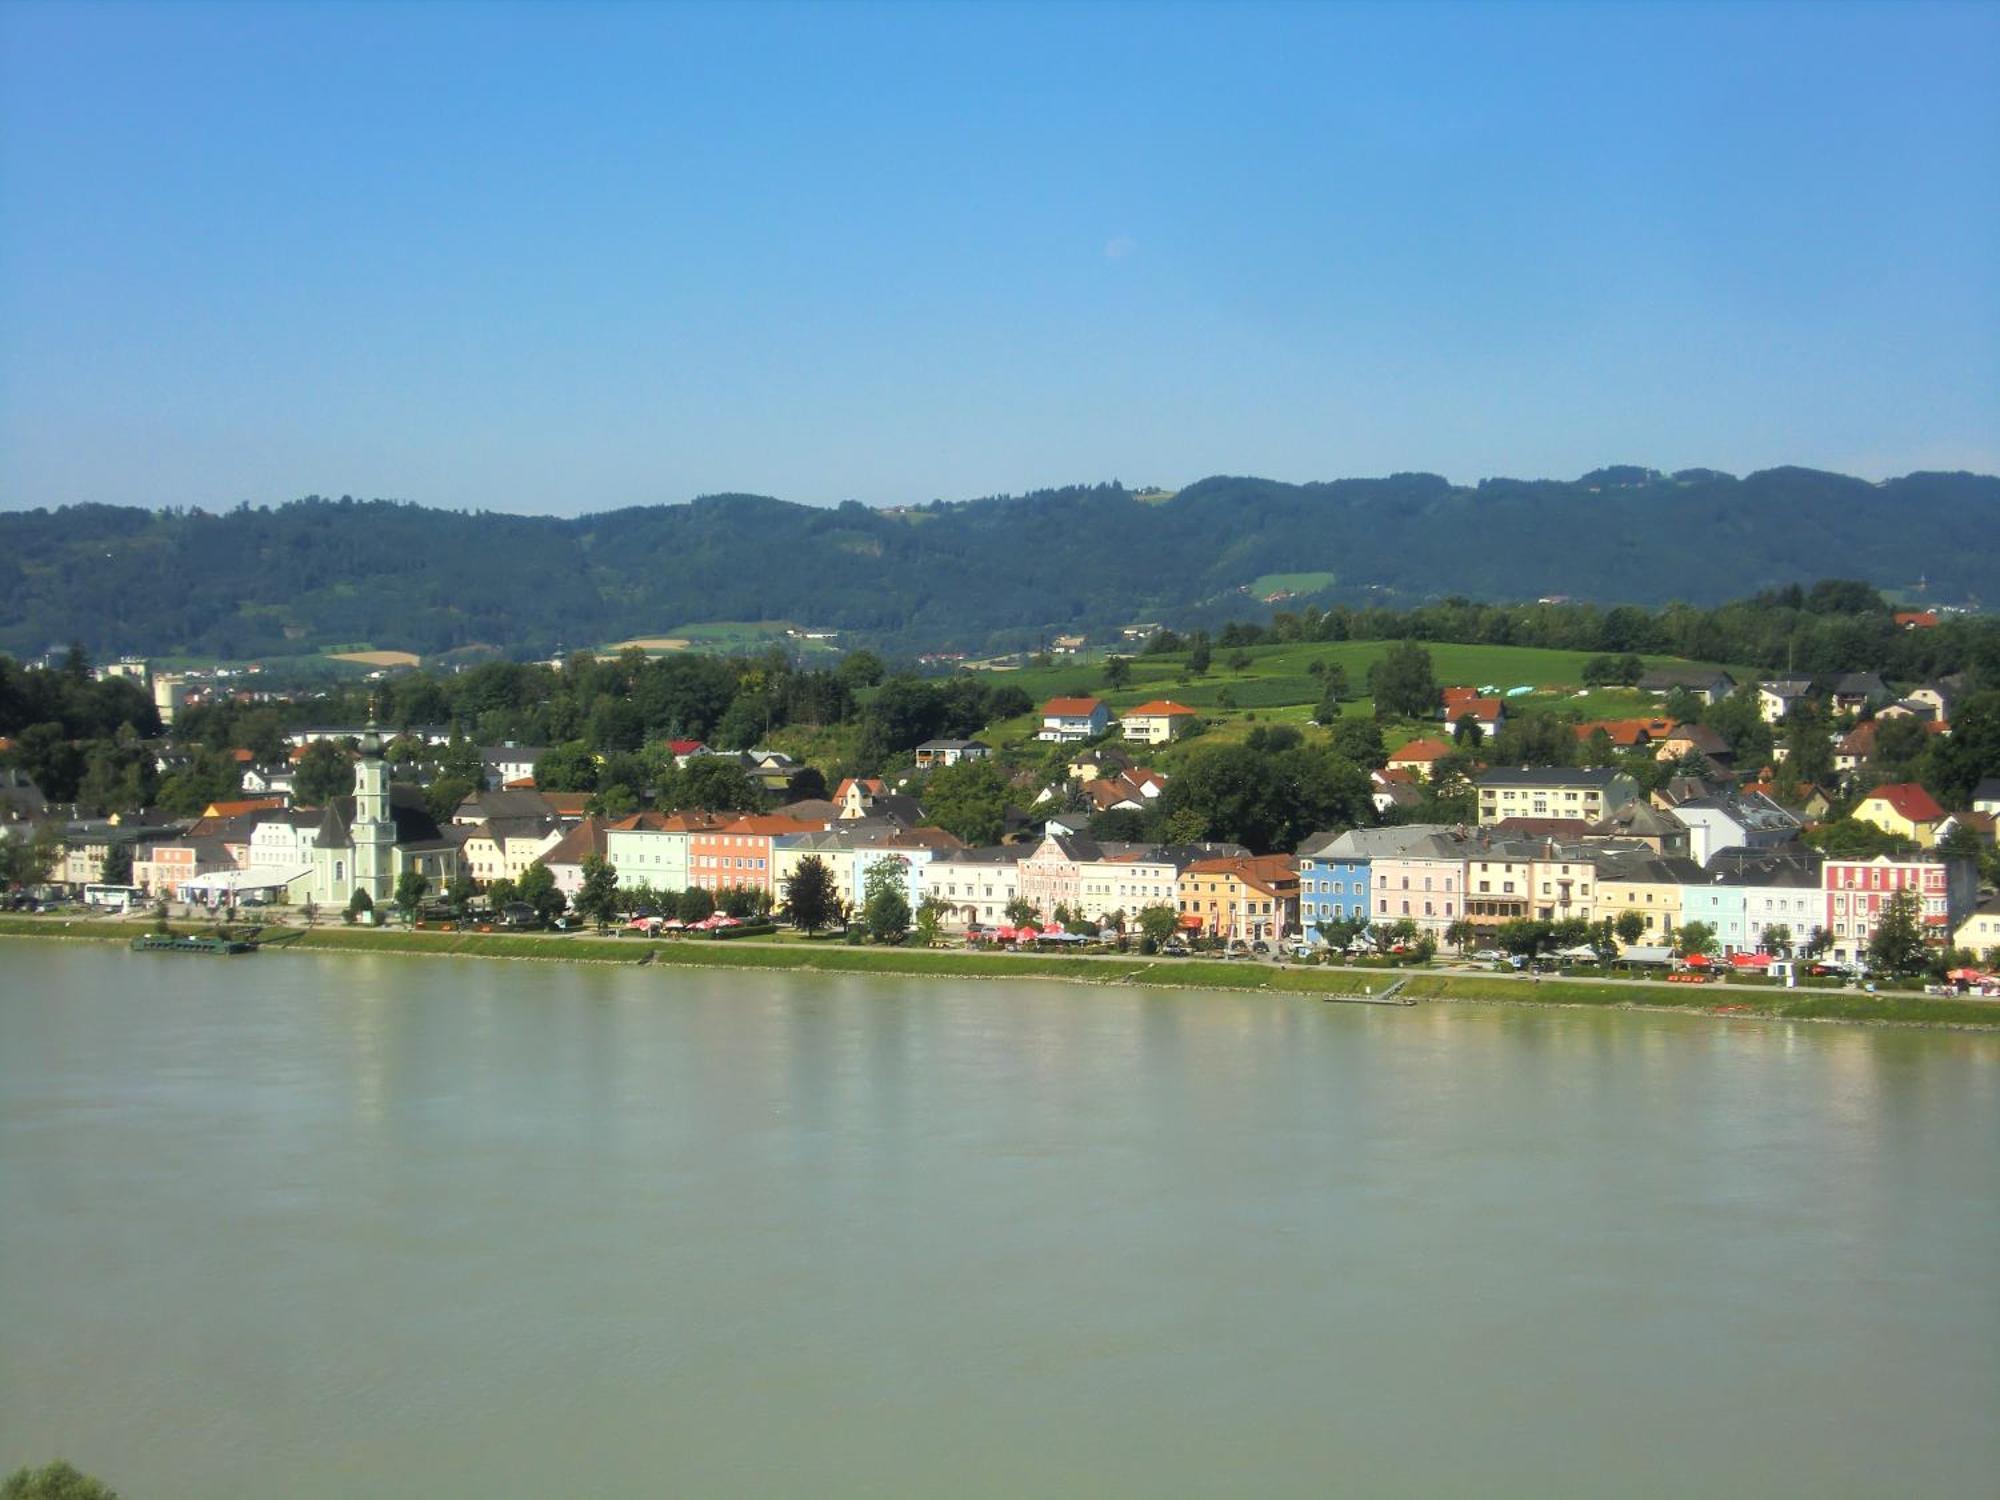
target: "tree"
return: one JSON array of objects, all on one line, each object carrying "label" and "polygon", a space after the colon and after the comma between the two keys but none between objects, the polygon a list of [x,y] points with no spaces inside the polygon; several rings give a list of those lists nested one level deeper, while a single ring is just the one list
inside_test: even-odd
[{"label": "tree", "polygon": [[599,769],[597,760],[588,744],[580,739],[553,748],[534,765],[535,789],[546,792],[593,792],[598,789]]},{"label": "tree", "polygon": [[1794,942],[1793,934],[1789,925],[1784,923],[1775,923],[1766,928],[1760,944],[1761,949],[1768,954],[1782,957],[1789,956]]},{"label": "tree", "polygon": [[921,789],[922,804],[929,819],[972,846],[997,844],[1004,829],[1010,784],[1006,772],[990,759],[963,760],[930,772]]},{"label": "tree", "polygon": [[1867,952],[1870,969],[1893,976],[1915,975],[1926,968],[1929,957],[1923,922],[1922,897],[1914,890],[1906,888],[1895,892],[1884,905],[1869,940]]},{"label": "tree", "polygon": [[718,895],[717,904],[724,914],[742,921],[752,920],[761,917],[767,909],[768,899],[761,889],[747,885],[732,885],[722,889]]},{"label": "tree", "polygon": [[1833,936],[1825,927],[1816,925],[1807,939],[1803,949],[1803,956],[1810,960],[1816,960],[1824,955],[1832,946]]},{"label": "tree", "polygon": [[31,887],[45,882],[63,856],[65,848],[60,825],[53,823],[40,825],[30,836],[0,836],[0,885],[11,887]]},{"label": "tree", "polygon": [[907,863],[901,856],[889,855],[873,862],[865,872],[863,919],[870,936],[875,942],[889,944],[900,943],[906,935],[911,921],[911,911],[906,894]]},{"label": "tree", "polygon": [[618,875],[616,869],[601,855],[591,853],[584,856],[581,865],[581,885],[571,904],[580,915],[595,922],[601,930],[608,925],[618,911]]},{"label": "tree", "polygon": [[351,758],[340,745],[328,738],[311,742],[294,769],[294,800],[305,805],[319,807],[353,792],[355,777]]},{"label": "tree", "polygon": [[445,888],[445,895],[456,914],[462,916],[477,890],[476,881],[465,871],[461,870],[450,879]]},{"label": "tree", "polygon": [[133,871],[133,848],[131,844],[122,842],[109,845],[102,867],[101,879],[107,884],[127,884],[131,882]]},{"label": "tree", "polygon": [[425,808],[435,822],[441,825],[450,823],[460,804],[480,788],[477,782],[459,776],[446,774],[433,780],[423,793]]},{"label": "tree", "polygon": [[1698,921],[1683,924],[1676,936],[1674,946],[1676,953],[1684,958],[1715,955],[1719,945],[1713,925]]},{"label": "tree", "polygon": [[1477,718],[1468,712],[1460,715],[1454,722],[1453,731],[1453,741],[1457,746],[1469,749],[1476,749],[1483,744],[1485,736]]},{"label": "tree", "polygon": [[916,912],[915,925],[917,935],[923,947],[936,947],[940,937],[943,921],[950,912],[949,904],[942,898],[933,893],[925,897]]},{"label": "tree", "polygon": [[567,905],[567,898],[559,888],[553,874],[543,860],[537,859],[523,873],[517,884],[516,899],[525,902],[534,908],[538,918],[547,924],[563,913]]},{"label": "tree", "polygon": [[675,915],[684,923],[691,924],[703,921],[715,911],[715,902],[712,894],[706,889],[696,885],[683,890],[675,900]]},{"label": "tree", "polygon": [[1613,923],[1613,929],[1620,942],[1628,947],[1637,944],[1644,935],[1646,928],[1646,920],[1642,913],[1632,908],[1618,914]]},{"label": "tree", "polygon": [[350,923],[359,921],[361,917],[372,912],[374,908],[374,901],[366,889],[357,887],[352,892],[345,908],[345,916]]},{"label": "tree", "polygon": [[1132,674],[1132,666],[1129,658],[1122,656],[1111,656],[1105,663],[1105,679],[1107,687],[1112,690],[1122,689],[1129,684]]},{"label": "tree", "polygon": [[1469,920],[1461,918],[1448,925],[1445,934],[1445,940],[1457,951],[1462,954],[1470,951],[1477,939],[1476,929]]},{"label": "tree", "polygon": [[1157,904],[1140,909],[1137,919],[1142,936],[1152,943],[1156,949],[1170,940],[1178,930],[1179,915],[1171,905]]},{"label": "tree", "polygon": [[1435,714],[1440,699],[1429,652],[1421,646],[1405,641],[1391,645],[1385,655],[1369,669],[1369,682],[1377,717],[1429,718]]},{"label": "tree", "polygon": [[678,793],[680,805],[707,810],[732,810],[755,811],[763,806],[762,790],[733,756],[694,756],[681,772]]},{"label": "tree", "polygon": [[1335,754],[1364,769],[1379,769],[1386,765],[1387,753],[1380,725],[1371,718],[1343,718],[1332,726],[1331,748]]},{"label": "tree", "polygon": [[1515,919],[1501,924],[1496,931],[1495,940],[1505,952],[1531,958],[1550,940],[1550,923],[1529,919]]},{"label": "tree", "polygon": [[1018,927],[1039,923],[1039,913],[1036,907],[1024,898],[1017,897],[1008,902],[1003,910],[1009,925]]},{"label": "tree", "polygon": [[1204,675],[1209,671],[1212,657],[1212,649],[1207,632],[1196,631],[1190,639],[1188,662],[1189,671],[1196,676]]},{"label": "tree", "polygon": [[66,1462],[59,1460],[38,1469],[22,1468],[9,1475],[0,1486],[0,1500],[119,1500],[116,1492],[102,1482],[81,1473]]},{"label": "tree", "polygon": [[406,869],[399,874],[395,887],[393,898],[394,904],[402,913],[406,921],[410,920],[421,904],[430,887],[429,877],[415,869]]},{"label": "tree", "polygon": [[830,924],[834,917],[838,898],[833,877],[820,856],[810,855],[800,860],[786,878],[784,885],[784,904],[792,924],[809,935]]}]

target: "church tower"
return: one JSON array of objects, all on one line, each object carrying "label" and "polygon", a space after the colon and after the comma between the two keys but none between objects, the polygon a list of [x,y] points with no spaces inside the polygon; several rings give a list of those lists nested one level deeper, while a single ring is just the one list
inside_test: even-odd
[{"label": "church tower", "polygon": [[372,724],[359,742],[355,774],[355,812],[350,832],[355,888],[366,890],[377,907],[392,899],[396,877],[395,825],[390,809],[389,774],[381,738]]}]

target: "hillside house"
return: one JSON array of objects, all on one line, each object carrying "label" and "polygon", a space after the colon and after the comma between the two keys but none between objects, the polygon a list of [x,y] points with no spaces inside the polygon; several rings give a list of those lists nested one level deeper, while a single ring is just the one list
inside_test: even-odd
[{"label": "hillside house", "polygon": [[1198,718],[1195,710],[1171,700],[1153,700],[1125,712],[1120,719],[1122,735],[1125,740],[1151,744],[1165,743],[1185,733],[1194,726]]},{"label": "hillside house", "polygon": [[1092,739],[1105,733],[1109,726],[1109,714],[1106,705],[1096,697],[1057,697],[1049,700],[1042,709],[1042,726],[1036,737],[1042,741],[1069,743]]}]

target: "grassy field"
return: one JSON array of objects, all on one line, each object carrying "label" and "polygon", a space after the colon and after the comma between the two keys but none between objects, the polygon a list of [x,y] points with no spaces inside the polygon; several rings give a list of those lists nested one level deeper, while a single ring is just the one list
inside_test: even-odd
[{"label": "grassy field", "polygon": [[1302,572],[1262,575],[1246,586],[1246,590],[1252,597],[1262,600],[1307,594],[1329,587],[1337,581],[1336,575],[1330,572]]},{"label": "grassy field", "polygon": [[[779,943],[661,942],[634,938],[425,932],[331,927],[273,930],[263,944],[274,952],[298,950],[638,964],[650,955],[651,965],[990,979],[1037,978],[1086,983],[1244,991],[1339,999],[1382,989],[1395,975],[1369,968],[1281,967],[1260,963],[1048,955],[996,955],[961,950],[852,947],[830,940]],[[1497,977],[1410,972],[1402,995],[1416,1001],[1667,1008],[1703,1014],[1728,1005],[1728,1014],[1784,1019],[1942,1025],[2000,1031],[2000,1005],[1902,994],[1805,993],[1738,986],[1637,985],[1557,980],[1534,984]],[[123,942],[148,929],[140,922],[0,916],[0,935]]]},{"label": "grassy field", "polygon": [[[1241,736],[1248,713],[1263,721],[1302,723],[1312,717],[1321,699],[1321,679],[1309,670],[1315,664],[1341,667],[1357,698],[1343,703],[1343,715],[1372,714],[1373,700],[1365,696],[1368,670],[1391,649],[1388,641],[1321,642],[1214,648],[1208,673],[1190,677],[1185,653],[1130,657],[1131,680],[1125,688],[1110,688],[1103,656],[1060,658],[1047,667],[1029,666],[995,679],[1020,687],[1039,704],[1050,696],[1084,694],[1101,697],[1116,713],[1164,696],[1202,711],[1225,738]],[[1627,689],[1582,690],[1583,669],[1592,653],[1521,647],[1427,643],[1438,683],[1500,690],[1527,687],[1532,691],[1508,700],[1510,714],[1573,710],[1585,718],[1632,716],[1656,710],[1658,699]],[[988,726],[981,736],[999,744],[1032,737],[1040,721],[1031,714]],[[1692,665],[1674,657],[1646,657],[1648,668]],[[1392,746],[1416,731],[1408,727],[1387,736]]]},{"label": "grassy field", "polygon": [[830,642],[807,640],[787,634],[794,622],[780,621],[722,621],[682,624],[656,633],[632,637],[595,648],[600,653],[613,654],[633,647],[654,655],[689,651],[737,654],[753,653],[775,644],[806,657],[836,655],[839,648]]}]

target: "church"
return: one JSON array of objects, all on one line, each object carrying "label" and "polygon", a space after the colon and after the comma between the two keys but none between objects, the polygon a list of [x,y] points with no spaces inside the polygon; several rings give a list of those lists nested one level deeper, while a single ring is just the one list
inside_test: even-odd
[{"label": "church", "polygon": [[354,795],[333,800],[325,809],[311,853],[313,866],[309,897],[320,908],[345,908],[356,890],[365,890],[376,908],[391,904],[399,875],[410,869],[426,875],[431,893],[439,892],[460,870],[460,843],[441,830],[428,812],[416,787],[391,786],[380,733],[371,725],[357,745]]}]

